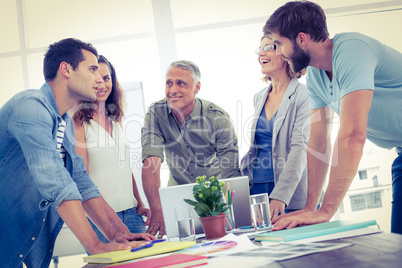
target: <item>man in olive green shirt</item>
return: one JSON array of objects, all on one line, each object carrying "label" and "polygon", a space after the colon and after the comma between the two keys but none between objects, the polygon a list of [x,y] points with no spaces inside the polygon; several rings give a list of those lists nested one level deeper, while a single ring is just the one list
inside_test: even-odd
[{"label": "man in olive green shirt", "polygon": [[159,238],[165,234],[165,226],[163,218],[159,194],[160,182],[160,166],[165,153],[170,172],[169,185],[193,183],[197,176],[214,176],[220,178],[227,178],[240,176],[237,139],[230,117],[224,110],[211,102],[196,98],[196,94],[200,91],[200,73],[198,68],[194,63],[187,61],[178,61],[171,64],[167,70],[165,94],[166,98],[151,105],[147,112],[142,130],[142,157],[143,161],[142,176],[144,190],[151,208],[152,215],[147,233],[156,234],[159,230]]}]

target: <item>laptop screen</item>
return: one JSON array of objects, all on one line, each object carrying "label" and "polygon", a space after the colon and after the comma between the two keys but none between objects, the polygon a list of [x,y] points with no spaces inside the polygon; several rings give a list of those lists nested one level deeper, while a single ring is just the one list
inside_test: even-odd
[{"label": "laptop screen", "polygon": [[[178,237],[179,235],[175,217],[174,208],[175,205],[187,205],[182,199],[189,199],[194,200],[193,193],[193,187],[197,183],[188,184],[161,188],[159,190],[167,236],[169,238]],[[225,187],[229,181],[230,190],[235,190],[235,193],[233,205],[233,212],[235,220],[235,227],[237,228],[241,226],[249,226],[252,222],[251,217],[249,195],[249,185],[247,176],[224,179],[219,180],[225,182]],[[194,210],[193,215],[196,235],[203,233],[202,226],[198,216]],[[224,192],[227,191],[224,187]]]}]

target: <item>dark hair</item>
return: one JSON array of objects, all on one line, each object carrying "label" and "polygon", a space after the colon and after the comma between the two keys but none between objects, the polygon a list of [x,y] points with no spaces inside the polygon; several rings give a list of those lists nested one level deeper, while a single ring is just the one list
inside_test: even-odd
[{"label": "dark hair", "polygon": [[71,38],[67,38],[54,43],[50,45],[45,55],[43,69],[44,76],[46,81],[52,81],[55,79],[59,67],[62,62],[66,62],[72,66],[74,71],[76,69],[81,61],[86,60],[82,52],[82,49],[89,51],[98,57],[97,51],[91,44],[83,42],[77,39]]},{"label": "dark hair", "polygon": [[294,1],[292,2],[288,2],[284,5],[278,8],[270,17],[263,28],[264,35],[268,35],[275,33],[287,38],[293,43],[294,43],[297,36],[300,32],[311,35],[312,40],[317,42],[324,41],[330,36],[327,29],[325,13],[321,7],[315,3],[308,1]]},{"label": "dark hair", "polygon": [[[98,63],[103,63],[107,65],[109,69],[111,75],[112,85],[112,90],[109,96],[106,101],[105,106],[106,115],[110,117],[113,121],[120,122],[124,116],[124,92],[119,83],[116,74],[115,70],[113,66],[104,56],[100,55],[99,58]],[[74,121],[80,125],[84,122],[89,123],[92,118],[95,111],[98,107],[92,102],[86,101],[82,101],[80,106],[78,106],[78,110],[74,112],[73,117]]]}]

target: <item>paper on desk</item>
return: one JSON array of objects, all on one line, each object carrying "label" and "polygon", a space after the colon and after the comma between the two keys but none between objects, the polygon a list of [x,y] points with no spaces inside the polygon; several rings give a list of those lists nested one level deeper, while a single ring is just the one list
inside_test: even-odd
[{"label": "paper on desk", "polygon": [[327,251],[333,250],[353,245],[350,243],[305,243],[283,242],[277,242],[277,243],[268,245],[264,245],[256,248],[230,254],[222,256],[215,258],[222,258],[229,259],[235,257],[241,259],[248,259],[253,262],[258,261],[258,262],[262,268],[265,263],[269,263],[269,261],[280,261],[294,258],[309,254],[312,254]]},{"label": "paper on desk", "polygon": [[237,235],[239,236],[232,234],[228,234],[217,241],[234,241],[238,243],[238,245],[234,248],[232,249],[236,249],[241,250],[254,248],[259,247],[256,245],[251,241],[250,240],[246,234],[242,235]]},{"label": "paper on desk", "polygon": [[213,258],[208,258],[208,267],[215,267],[219,268],[231,266],[234,267],[240,267],[255,268],[266,267],[266,265],[273,262],[273,260],[264,258],[253,258],[253,259],[241,257],[237,257],[232,255],[233,254],[239,253],[259,248],[259,246],[255,245],[247,236],[247,234],[239,235],[229,234],[217,240],[218,241],[234,241],[238,243],[237,246],[223,251],[213,253],[207,255]]},{"label": "paper on desk", "polygon": [[[367,227],[363,228],[352,230],[341,232],[325,235],[314,237],[303,239],[298,240],[292,242],[303,243],[319,242],[323,241],[332,240],[343,238],[353,237],[358,236],[377,233],[382,232],[382,230],[372,227]],[[260,242],[264,245],[269,245],[273,243],[279,243],[276,241],[262,241]]]},{"label": "paper on desk", "polygon": [[237,243],[237,245],[236,246],[222,251],[211,253],[205,254],[208,256],[221,256],[231,254],[248,250],[258,247],[252,242],[250,240],[247,236],[248,235],[241,235],[237,236],[233,234],[229,234],[215,241],[233,241]]},{"label": "paper on desk", "polygon": [[217,240],[220,241],[234,241],[238,243],[238,245],[246,247],[257,247],[254,243],[250,241],[250,240],[247,236],[247,234],[239,235],[229,234]]}]

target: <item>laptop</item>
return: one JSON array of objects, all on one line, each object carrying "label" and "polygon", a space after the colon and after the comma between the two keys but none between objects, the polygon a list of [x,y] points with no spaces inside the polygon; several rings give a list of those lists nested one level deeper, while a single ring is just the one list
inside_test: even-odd
[{"label": "laptop", "polygon": [[[182,199],[189,199],[194,200],[193,193],[193,186],[197,184],[195,183],[159,188],[160,199],[162,207],[162,211],[165,223],[167,238],[173,238],[179,236],[178,228],[176,222],[174,208],[175,205],[187,205]],[[250,226],[252,223],[249,196],[249,181],[247,176],[237,177],[218,180],[221,182],[230,183],[230,190],[235,190],[235,195],[233,205],[233,212],[235,220],[235,227],[237,228],[241,226]],[[194,211],[193,215],[196,234],[203,234],[203,229],[198,214]]]}]

